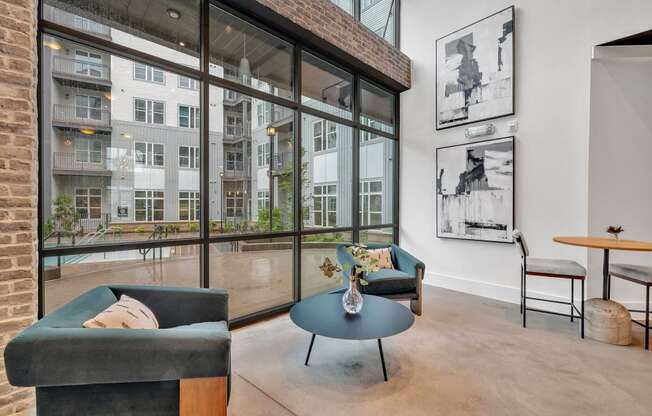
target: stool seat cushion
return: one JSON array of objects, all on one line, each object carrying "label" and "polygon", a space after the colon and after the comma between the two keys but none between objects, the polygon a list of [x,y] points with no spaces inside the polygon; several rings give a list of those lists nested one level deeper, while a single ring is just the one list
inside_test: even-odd
[{"label": "stool seat cushion", "polygon": [[551,259],[527,257],[527,273],[533,273],[550,275],[569,276],[573,276],[582,277],[586,276],[586,269],[578,263],[571,260]]},{"label": "stool seat cushion", "polygon": [[642,284],[652,284],[652,267],[646,266],[635,265],[625,264],[611,264],[610,267],[610,273],[621,276],[626,279],[638,282]]}]

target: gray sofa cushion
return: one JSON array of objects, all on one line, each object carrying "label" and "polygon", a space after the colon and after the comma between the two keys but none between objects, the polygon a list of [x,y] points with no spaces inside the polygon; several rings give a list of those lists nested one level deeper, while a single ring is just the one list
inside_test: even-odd
[{"label": "gray sofa cushion", "polygon": [[405,292],[416,291],[416,280],[415,276],[396,269],[380,269],[379,271],[367,274],[365,278],[369,284],[367,286],[363,286],[363,293],[368,294],[377,295],[396,294]]},{"label": "gray sofa cushion", "polygon": [[527,257],[527,273],[535,273],[556,275],[565,276],[586,276],[586,269],[575,261],[567,260],[537,258]]},{"label": "gray sofa cushion", "polygon": [[646,266],[635,265],[625,264],[611,264],[610,267],[610,272],[611,272],[642,283],[652,283],[652,267]]}]

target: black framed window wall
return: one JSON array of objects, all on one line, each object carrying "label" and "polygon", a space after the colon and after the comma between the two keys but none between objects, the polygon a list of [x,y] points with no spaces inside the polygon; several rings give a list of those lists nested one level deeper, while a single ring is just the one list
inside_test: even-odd
[{"label": "black framed window wall", "polygon": [[287,309],[302,298],[330,288],[316,267],[325,256],[334,257],[335,245],[347,242],[398,242],[399,95],[331,58],[328,50],[313,49],[226,6],[207,0],[169,2],[144,13],[102,0],[83,3],[46,0],[39,5],[40,110],[39,259],[39,313],[40,317],[91,287],[109,283],[223,287],[231,293],[230,317],[236,325]]}]

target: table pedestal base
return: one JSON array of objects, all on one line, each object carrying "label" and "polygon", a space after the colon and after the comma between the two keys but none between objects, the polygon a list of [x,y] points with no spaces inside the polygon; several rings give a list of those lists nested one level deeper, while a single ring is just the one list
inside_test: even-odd
[{"label": "table pedestal base", "polygon": [[585,303],[586,336],[595,340],[606,343],[616,345],[631,345],[631,315],[626,307],[614,301],[595,298],[587,300]]}]

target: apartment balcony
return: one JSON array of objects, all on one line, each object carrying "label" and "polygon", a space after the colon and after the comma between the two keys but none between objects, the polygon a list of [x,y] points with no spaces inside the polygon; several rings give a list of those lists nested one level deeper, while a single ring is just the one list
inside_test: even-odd
[{"label": "apartment balcony", "polygon": [[44,5],[43,10],[43,15],[44,19],[51,21],[60,25],[73,28],[93,35],[110,39],[111,37],[111,29],[110,27],[60,9],[54,7],[49,5]]},{"label": "apartment balcony", "polygon": [[55,56],[53,60],[52,74],[62,85],[102,91],[109,91],[112,87],[110,65],[96,63],[59,56]]},{"label": "apartment balcony", "polygon": [[243,180],[251,178],[251,170],[248,166],[241,169],[225,169],[223,173],[223,180]]},{"label": "apartment balcony", "polygon": [[235,143],[247,139],[251,138],[251,126],[226,126],[224,132],[224,136],[223,141],[226,143]]},{"label": "apartment balcony", "polygon": [[88,129],[99,131],[110,131],[111,127],[111,111],[97,108],[82,107],[70,105],[56,104],[53,107],[52,120],[52,124],[57,127],[71,128]]},{"label": "apartment balcony", "polygon": [[293,152],[282,152],[275,155],[272,159],[272,163],[273,163],[272,167],[274,175],[278,175],[286,173],[293,169]]},{"label": "apartment balcony", "polygon": [[79,176],[95,176],[110,177],[112,174],[109,164],[109,160],[103,155],[92,161],[80,161],[75,153],[67,152],[55,152],[53,155],[53,173],[56,175]]}]

